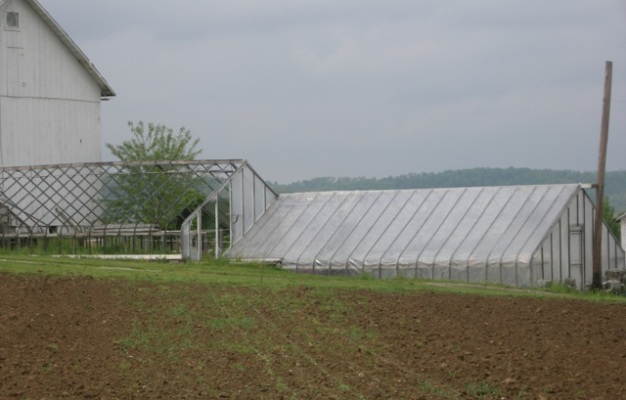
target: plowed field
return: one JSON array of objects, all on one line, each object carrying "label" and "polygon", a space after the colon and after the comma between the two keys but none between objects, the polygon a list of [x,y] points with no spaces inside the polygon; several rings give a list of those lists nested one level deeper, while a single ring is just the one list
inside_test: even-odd
[{"label": "plowed field", "polygon": [[0,399],[284,399],[626,399],[626,306],[570,300],[443,294],[429,292],[397,293],[307,287],[271,288],[224,285],[185,284],[93,279],[88,277],[53,277],[0,274]]}]

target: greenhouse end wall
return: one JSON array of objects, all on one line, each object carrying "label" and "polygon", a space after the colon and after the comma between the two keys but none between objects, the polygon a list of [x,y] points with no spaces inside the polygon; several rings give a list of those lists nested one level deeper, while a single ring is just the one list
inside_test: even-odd
[{"label": "greenhouse end wall", "polygon": [[[593,270],[593,238],[595,211],[593,202],[587,193],[581,189],[555,224],[541,246],[534,254],[532,261],[533,276],[535,285],[549,284],[551,282],[574,285],[579,289],[586,289],[591,286]],[[604,222],[602,232],[601,261],[603,268],[603,277],[606,269],[625,269],[625,254],[617,239]]]}]

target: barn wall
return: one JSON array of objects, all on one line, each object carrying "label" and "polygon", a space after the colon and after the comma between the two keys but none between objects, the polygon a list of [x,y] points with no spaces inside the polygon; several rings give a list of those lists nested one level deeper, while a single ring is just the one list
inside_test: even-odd
[{"label": "barn wall", "polygon": [[[21,1],[8,1],[4,6],[0,20],[0,94],[0,166],[37,165],[76,162],[96,162],[101,160],[100,139],[100,99],[101,89],[61,41],[28,5]],[[20,27],[16,30],[7,27],[5,12],[11,10],[19,13]]]},{"label": "barn wall", "polygon": [[[3,166],[17,166],[74,163],[89,161],[99,161],[100,155],[99,120],[95,117],[100,115],[99,104],[91,103],[42,99],[16,98],[0,98],[0,106],[3,110],[2,127],[2,156]],[[37,118],[26,118],[27,114],[40,116]],[[84,118],[89,114],[94,118]]]}]

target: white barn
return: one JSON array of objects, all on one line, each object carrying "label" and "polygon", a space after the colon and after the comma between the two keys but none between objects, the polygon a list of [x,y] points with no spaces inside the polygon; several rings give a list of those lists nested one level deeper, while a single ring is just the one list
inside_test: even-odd
[{"label": "white barn", "polygon": [[103,77],[85,55],[46,10],[35,0],[0,0],[0,167],[39,165],[101,161],[101,131],[100,114],[101,100],[116,95]]}]

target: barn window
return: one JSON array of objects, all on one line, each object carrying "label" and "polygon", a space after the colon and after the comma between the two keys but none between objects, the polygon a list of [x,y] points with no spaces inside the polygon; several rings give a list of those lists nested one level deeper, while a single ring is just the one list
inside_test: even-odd
[{"label": "barn window", "polygon": [[12,28],[19,28],[19,13],[17,12],[13,12],[9,11],[6,15],[6,19],[7,27]]}]

